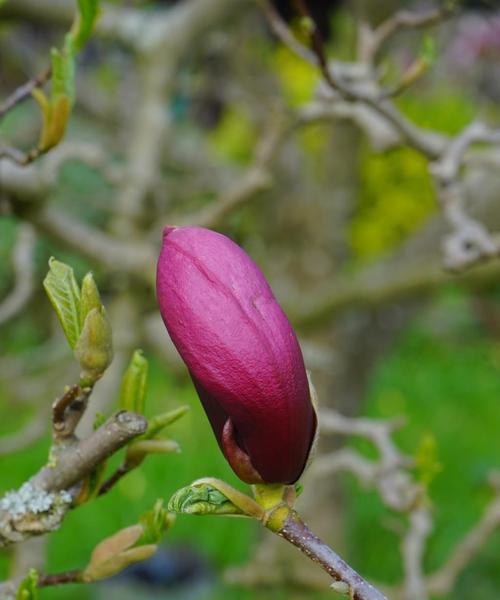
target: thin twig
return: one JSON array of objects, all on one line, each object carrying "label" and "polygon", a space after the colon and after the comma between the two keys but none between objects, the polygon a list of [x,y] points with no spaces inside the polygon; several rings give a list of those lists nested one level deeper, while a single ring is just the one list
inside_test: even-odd
[{"label": "thin twig", "polygon": [[99,496],[107,494],[123,477],[129,473],[131,469],[124,464],[122,464],[102,485],[98,493]]},{"label": "thin twig", "polygon": [[209,227],[214,227],[220,224],[225,217],[235,209],[253,198],[259,193],[269,188],[272,184],[272,179],[270,165],[283,138],[290,130],[287,119],[271,110],[271,116],[265,127],[258,144],[251,164],[245,172],[218,199],[206,207],[194,213],[182,215],[171,219],[173,223]]},{"label": "thin twig", "polygon": [[74,583],[79,583],[81,576],[81,571],[77,570],[73,570],[55,574],[43,574],[39,575],[37,586],[40,588],[44,587],[61,585],[65,584]]},{"label": "thin twig", "polygon": [[59,398],[54,401],[52,408],[52,421],[54,441],[58,443],[72,436],[86,409],[88,400],[92,390],[90,387],[82,388],[78,385],[73,385]]},{"label": "thin twig", "polygon": [[378,26],[372,33],[372,38],[369,47],[369,52],[364,57],[367,62],[373,62],[376,58],[382,47],[394,34],[404,29],[418,29],[430,26],[437,23],[444,18],[448,16],[453,12],[454,8],[451,2],[448,3],[444,2],[442,6],[429,9],[420,13],[404,10],[400,10],[395,13],[389,18]]},{"label": "thin twig", "polygon": [[0,118],[18,104],[30,97],[34,89],[41,87],[46,83],[51,76],[51,67],[47,67],[36,77],[30,80],[18,88],[0,104]]},{"label": "thin twig", "polygon": [[278,535],[282,537],[302,551],[306,556],[321,566],[335,581],[332,587],[337,590],[346,594],[353,600],[388,600],[383,594],[366,581],[328,546],[308,528],[295,511],[292,511],[283,528],[278,531]]}]

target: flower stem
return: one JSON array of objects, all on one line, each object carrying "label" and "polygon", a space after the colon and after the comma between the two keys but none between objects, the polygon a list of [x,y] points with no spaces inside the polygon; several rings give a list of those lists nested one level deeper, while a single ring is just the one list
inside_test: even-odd
[{"label": "flower stem", "polygon": [[366,581],[328,546],[310,530],[295,511],[291,510],[283,526],[274,532],[294,545],[313,561],[318,563],[339,585],[334,586],[340,591],[344,591],[353,600],[387,600],[386,596]]}]

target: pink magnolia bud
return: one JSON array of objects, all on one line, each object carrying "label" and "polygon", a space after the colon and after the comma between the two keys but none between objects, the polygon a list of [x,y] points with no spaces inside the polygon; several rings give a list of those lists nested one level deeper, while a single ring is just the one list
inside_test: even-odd
[{"label": "pink magnolia bud", "polygon": [[157,267],[157,293],[162,317],[173,342],[187,366],[222,451],[236,474],[246,483],[294,483],[303,472],[315,434],[316,418],[312,404],[302,354],[294,331],[260,270],[245,252],[227,237],[207,229],[196,227],[167,227],[164,231],[162,248]]}]

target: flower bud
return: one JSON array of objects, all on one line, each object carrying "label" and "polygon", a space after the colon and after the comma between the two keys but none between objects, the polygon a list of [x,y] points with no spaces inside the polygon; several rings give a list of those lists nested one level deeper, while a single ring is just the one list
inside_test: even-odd
[{"label": "flower bud", "polygon": [[169,227],[164,230],[163,245],[157,267],[157,293],[162,317],[173,342],[187,366],[222,451],[236,474],[246,483],[293,483],[300,477],[306,464],[316,430],[316,417],[311,401],[307,377],[301,352],[295,333],[260,270],[245,252],[227,237],[207,229],[196,227]]}]

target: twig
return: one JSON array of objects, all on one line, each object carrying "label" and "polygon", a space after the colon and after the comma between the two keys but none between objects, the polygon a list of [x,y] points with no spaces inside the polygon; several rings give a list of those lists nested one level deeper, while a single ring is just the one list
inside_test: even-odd
[{"label": "twig", "polygon": [[51,76],[51,67],[48,67],[37,76],[16,89],[13,93],[0,104],[0,118],[15,106],[31,96],[32,91],[36,88],[41,87],[46,83]]},{"label": "twig", "polygon": [[297,547],[309,558],[320,565],[335,581],[332,587],[338,591],[348,595],[353,600],[388,600],[383,594],[367,582],[318,537],[314,534],[300,518],[294,510],[287,520],[284,527],[276,533]]},{"label": "twig", "polygon": [[52,422],[54,442],[59,443],[73,436],[76,428],[86,410],[88,399],[92,390],[90,387],[82,388],[78,385],[73,385],[59,398],[54,401],[52,408]]},{"label": "twig", "polygon": [[225,217],[236,208],[254,197],[271,186],[272,178],[270,171],[270,165],[283,138],[290,130],[287,119],[275,111],[271,111],[271,116],[262,134],[261,139],[257,146],[253,160],[246,172],[224,193],[214,202],[205,208],[195,213],[173,217],[172,222],[189,225],[197,225],[205,227],[214,227],[220,224]]},{"label": "twig", "polygon": [[121,240],[87,224],[76,220],[51,208],[45,208],[28,216],[33,224],[53,238],[90,259],[114,272],[126,272],[149,284],[154,283],[154,267],[156,260],[156,252],[153,246],[141,241]]},{"label": "twig", "polygon": [[298,13],[302,18],[306,19],[310,27],[310,40],[313,51],[316,57],[317,62],[324,79],[334,90],[338,90],[339,86],[332,73],[328,64],[328,60],[321,35],[317,26],[304,0],[293,0]]},{"label": "twig", "polygon": [[452,589],[455,582],[459,574],[463,569],[479,551],[483,546],[492,533],[500,528],[500,495],[497,490],[496,495],[492,502],[488,505],[480,519],[456,546],[443,566],[435,572],[427,577],[427,585],[428,593],[433,595],[440,596],[448,594]]},{"label": "twig", "polygon": [[371,63],[375,60],[383,45],[396,33],[404,29],[417,29],[427,27],[437,23],[452,13],[454,8],[451,2],[449,3],[444,2],[442,6],[435,8],[431,8],[421,13],[404,10],[399,10],[389,18],[378,26],[372,33],[370,44],[366,46],[364,60]]},{"label": "twig", "polygon": [[98,493],[99,496],[107,494],[123,477],[129,473],[131,469],[124,464],[122,464],[102,485]]},{"label": "twig", "polygon": [[37,584],[39,588],[51,586],[54,586],[72,583],[76,583],[80,581],[81,571],[77,570],[72,570],[64,572],[55,574],[44,575],[40,575]]},{"label": "twig", "polygon": [[426,600],[428,596],[426,582],[423,570],[424,555],[428,537],[432,530],[432,519],[429,507],[423,502],[419,507],[411,511],[408,518],[409,524],[401,543],[404,568],[403,596],[405,600]]},{"label": "twig", "polygon": [[437,192],[443,211],[453,231],[446,237],[444,243],[445,263],[448,268],[455,270],[460,270],[470,266],[482,260],[497,256],[500,252],[500,242],[494,239],[483,225],[467,215],[465,208],[466,199],[463,179],[461,177],[461,169],[464,163],[467,150],[472,144],[480,143],[500,144],[500,130],[493,130],[482,123],[474,122],[468,126],[450,142],[440,158],[430,165],[430,171],[434,178],[436,184]]},{"label": "twig", "polygon": [[294,53],[301,57],[308,62],[313,64],[317,64],[317,57],[311,50],[298,41],[273,5],[269,0],[256,0],[266,17],[272,29],[278,38]]},{"label": "twig", "polygon": [[378,460],[372,461],[366,459],[354,450],[344,449],[317,458],[311,467],[312,475],[318,477],[340,470],[352,471],[359,476],[365,484],[375,487],[381,496],[385,504],[394,510],[402,512],[410,510],[420,503],[423,492],[421,486],[415,483],[406,469],[413,466],[413,461],[402,453],[392,439],[392,433],[403,425],[403,421],[399,419],[389,420],[379,420],[363,418],[348,418],[333,410],[323,409],[320,414],[321,431],[325,434],[357,435],[368,440],[375,446],[379,454]]}]

